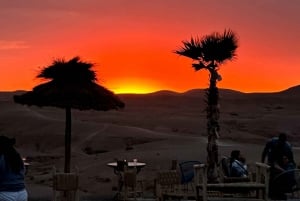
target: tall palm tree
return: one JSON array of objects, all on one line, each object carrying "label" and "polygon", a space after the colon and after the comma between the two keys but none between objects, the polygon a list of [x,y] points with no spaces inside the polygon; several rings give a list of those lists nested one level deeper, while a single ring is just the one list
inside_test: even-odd
[{"label": "tall palm tree", "polygon": [[96,83],[97,80],[95,71],[91,69],[95,64],[81,61],[79,57],[75,57],[67,61],[61,59],[57,59],[49,66],[42,68],[41,72],[36,76],[39,78],[50,80],[50,81],[39,85],[33,88],[33,90],[21,95],[14,96],[14,101],[21,104],[43,106],[52,106],[66,109],[65,110],[66,115],[65,128],[65,163],[64,172],[70,172],[71,156],[71,108],[82,110],[88,110],[90,109],[106,111],[106,110],[123,108],[124,104],[114,93]]},{"label": "tall palm tree", "polygon": [[225,62],[229,60],[230,61],[236,57],[236,50],[238,46],[238,42],[236,34],[232,30],[228,29],[221,33],[215,32],[209,35],[205,35],[200,40],[199,37],[191,37],[190,41],[183,41],[183,45],[180,49],[175,51],[175,53],[192,59],[197,62],[192,64],[192,66],[196,71],[198,71],[203,69],[208,70],[210,76],[209,81],[209,87],[206,92],[207,97],[206,101],[207,105],[206,111],[207,115],[207,132],[208,136],[207,153],[208,173],[208,177],[209,181],[214,182],[217,178],[216,166],[218,159],[218,149],[217,140],[219,136],[219,130],[220,128],[218,120],[219,120],[219,94],[217,86],[217,81],[221,81],[222,77],[218,74],[219,66]]}]

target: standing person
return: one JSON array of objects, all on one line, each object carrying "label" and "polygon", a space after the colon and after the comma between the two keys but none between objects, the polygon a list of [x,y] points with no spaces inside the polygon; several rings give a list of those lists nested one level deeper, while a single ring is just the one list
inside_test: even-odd
[{"label": "standing person", "polygon": [[262,154],[262,160],[260,160],[264,163],[266,156],[268,157],[268,163],[272,168],[276,163],[281,166],[282,166],[282,160],[283,156],[287,156],[289,161],[293,163],[294,163],[294,159],[293,155],[292,148],[289,142],[287,142],[287,137],[285,133],[280,133],[278,137],[274,137],[266,143],[265,147]]},{"label": "standing person", "polygon": [[25,188],[24,176],[25,170],[23,161],[20,155],[14,147],[16,141],[13,137],[12,139],[5,136],[0,136],[0,201],[27,201],[28,194]]},{"label": "standing person", "polygon": [[[268,161],[267,163],[271,166],[270,173],[270,183],[269,196],[273,199],[286,199],[286,197],[285,193],[278,189],[274,183],[273,185],[275,177],[278,175],[283,171],[284,171],[284,166],[286,166],[285,161],[288,161],[289,167],[291,163],[292,164],[295,164],[292,150],[292,146],[290,144],[287,140],[287,137],[285,133],[280,133],[278,137],[274,137],[267,142],[262,153],[262,160],[260,161],[264,162],[266,157],[268,157]],[[282,159],[286,158],[286,160]]]}]

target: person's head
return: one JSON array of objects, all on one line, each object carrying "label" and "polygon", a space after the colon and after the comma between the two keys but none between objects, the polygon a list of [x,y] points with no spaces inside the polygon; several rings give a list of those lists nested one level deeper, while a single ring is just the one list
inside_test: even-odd
[{"label": "person's head", "polygon": [[20,170],[24,168],[23,162],[19,154],[15,149],[14,146],[16,142],[15,138],[9,138],[5,136],[0,136],[0,154],[3,155],[8,168],[15,172],[19,172]]},{"label": "person's head", "polygon": [[285,142],[286,144],[287,138],[287,137],[285,133],[280,133],[278,137],[278,145],[280,146],[284,146]]},{"label": "person's head", "polygon": [[240,155],[240,150],[232,150],[231,154],[231,158],[234,159],[238,160],[239,159],[241,154]]},{"label": "person's head", "polygon": [[285,155],[283,155],[282,158],[282,162],[284,165],[289,163],[289,160],[287,156]]},{"label": "person's head", "polygon": [[15,138],[9,138],[5,136],[0,136],[0,154],[3,153],[7,152],[11,149],[12,149],[16,142]]},{"label": "person's head", "polygon": [[284,133],[280,133],[278,137],[279,141],[282,142],[286,142],[287,138],[286,134]]}]

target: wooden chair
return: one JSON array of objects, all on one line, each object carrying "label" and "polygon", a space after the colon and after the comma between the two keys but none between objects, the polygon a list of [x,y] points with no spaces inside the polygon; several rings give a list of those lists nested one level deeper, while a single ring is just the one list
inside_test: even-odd
[{"label": "wooden chair", "polygon": [[[256,191],[255,196],[247,197],[242,199],[243,200],[263,200],[268,201],[269,183],[270,166],[262,163],[256,162],[256,180],[251,182],[245,182],[223,183],[207,183],[207,168],[206,164],[194,165],[195,173],[196,199],[198,201],[199,201],[201,197],[203,201],[208,201],[208,191],[215,191],[224,192],[229,191],[233,193],[238,193],[248,191]],[[229,200],[242,200],[241,197],[230,197]],[[222,196],[221,200],[226,200],[226,198]]]},{"label": "wooden chair", "polygon": [[143,196],[143,183],[141,180],[137,180],[137,173],[136,169],[132,170],[126,170],[125,168],[123,176],[124,182],[124,201],[128,200],[130,196],[128,195],[132,194],[135,201],[138,196],[141,197]]},{"label": "wooden chair", "polygon": [[180,174],[175,170],[167,170],[163,171],[159,171],[157,174],[155,182],[155,195],[158,201],[163,201],[169,198],[175,199],[179,199],[184,198],[188,196],[183,190],[183,186],[181,184],[180,178]]},{"label": "wooden chair", "polygon": [[78,190],[78,168],[76,168],[76,171],[72,173],[63,173],[57,172],[55,166],[53,169],[53,201],[79,201]]},{"label": "wooden chair", "polygon": [[[179,163],[179,164],[181,179],[181,184],[183,184],[185,192],[186,191],[193,191],[194,189],[194,181],[193,183],[194,175],[194,168],[193,166],[197,164],[203,164],[199,161],[186,161]],[[190,186],[191,188],[188,187]]]}]

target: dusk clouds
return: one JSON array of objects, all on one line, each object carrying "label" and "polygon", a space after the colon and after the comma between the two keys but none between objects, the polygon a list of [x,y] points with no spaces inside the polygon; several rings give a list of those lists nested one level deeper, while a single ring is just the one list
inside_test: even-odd
[{"label": "dusk clouds", "polygon": [[0,40],[0,50],[5,50],[20,49],[24,49],[29,48],[29,45],[24,41],[4,41]]}]

